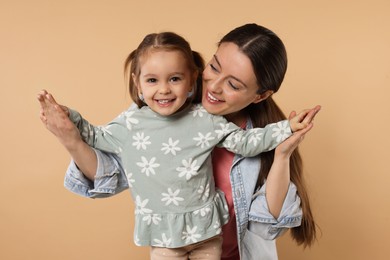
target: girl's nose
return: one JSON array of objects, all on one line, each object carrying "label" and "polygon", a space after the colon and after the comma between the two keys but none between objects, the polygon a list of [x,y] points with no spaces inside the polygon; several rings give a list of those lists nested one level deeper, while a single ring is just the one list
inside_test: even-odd
[{"label": "girl's nose", "polygon": [[171,91],[170,87],[168,83],[162,83],[159,89],[159,93],[162,94],[167,94],[171,93]]}]

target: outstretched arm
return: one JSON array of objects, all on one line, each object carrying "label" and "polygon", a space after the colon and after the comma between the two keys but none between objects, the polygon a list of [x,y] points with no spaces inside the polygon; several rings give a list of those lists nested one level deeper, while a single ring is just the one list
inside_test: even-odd
[{"label": "outstretched arm", "polygon": [[82,140],[79,132],[75,125],[70,120],[68,116],[69,114],[67,108],[58,104],[52,95],[45,90],[42,90],[37,97],[41,107],[40,114],[40,118],[42,122],[50,132],[54,134],[60,142],[68,151],[80,169],[89,180],[94,180],[97,168],[97,159],[95,153],[91,147]]},{"label": "outstretched arm", "polygon": [[[290,158],[293,152],[303,140],[305,136],[313,127],[313,120],[315,116],[319,111],[321,107],[317,106],[316,107],[308,111],[303,123],[306,127],[293,133],[293,135],[282,143],[275,149],[274,160],[267,178],[266,197],[267,202],[270,213],[276,218],[278,218],[281,212],[283,205],[290,183]],[[290,114],[289,119],[297,117],[294,111]]]}]

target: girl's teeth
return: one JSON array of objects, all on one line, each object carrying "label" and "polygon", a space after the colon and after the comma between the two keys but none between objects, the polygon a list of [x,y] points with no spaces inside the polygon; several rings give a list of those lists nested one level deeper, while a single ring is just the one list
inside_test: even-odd
[{"label": "girl's teeth", "polygon": [[158,100],[158,103],[165,104],[169,102],[169,100]]}]

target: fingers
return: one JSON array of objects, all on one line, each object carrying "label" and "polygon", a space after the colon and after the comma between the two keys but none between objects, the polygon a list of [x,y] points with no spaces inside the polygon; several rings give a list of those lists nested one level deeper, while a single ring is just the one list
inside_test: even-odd
[{"label": "fingers", "polygon": [[45,96],[47,93],[47,91],[45,90],[43,90],[39,92],[37,96],[37,100],[39,101],[41,108],[42,108],[46,107],[45,100]]},{"label": "fingers", "polygon": [[303,141],[303,139],[307,132],[308,132],[313,128],[314,124],[312,121],[311,123],[310,123],[305,127],[301,129],[294,132],[290,138],[301,138]]},{"label": "fingers", "polygon": [[53,94],[47,93],[45,96],[48,101],[52,104],[54,105],[58,105],[58,104],[52,95]]},{"label": "fingers", "polygon": [[321,107],[321,106],[318,105],[308,111],[307,115],[303,118],[302,123],[307,124],[311,123],[314,119],[317,113],[320,111]]},{"label": "fingers", "polygon": [[296,111],[292,111],[289,116],[288,119],[290,120],[296,116]]},{"label": "fingers", "polygon": [[45,97],[48,102],[54,109],[62,115],[69,116],[69,109],[65,106],[59,104],[55,99],[52,94],[48,93],[46,93]]},{"label": "fingers", "polygon": [[52,94],[48,93],[46,90],[42,90],[38,93],[37,98],[38,102],[39,101],[41,108],[44,112],[42,113],[48,113],[50,109],[53,109],[58,111],[60,108],[66,115],[70,115],[69,114],[68,108],[57,103]]},{"label": "fingers", "polygon": [[313,128],[314,124],[312,121],[311,123],[310,123],[304,128],[294,133],[295,134],[302,136],[303,136]]},{"label": "fingers", "polygon": [[69,112],[68,114],[67,108],[65,109],[61,107],[57,103],[53,96],[45,90],[42,90],[38,93],[37,98],[41,107],[39,115],[41,120],[45,125],[48,128],[55,123],[56,118],[59,118],[68,117]]},{"label": "fingers", "polygon": [[311,122],[308,126],[303,129],[293,133],[293,135],[289,137],[286,141],[288,141],[289,142],[291,146],[290,148],[293,150],[303,141],[307,133],[313,128],[314,124],[312,123]]},{"label": "fingers", "polygon": [[47,121],[46,117],[42,114],[40,114],[40,119],[42,122],[43,123],[46,125]]}]

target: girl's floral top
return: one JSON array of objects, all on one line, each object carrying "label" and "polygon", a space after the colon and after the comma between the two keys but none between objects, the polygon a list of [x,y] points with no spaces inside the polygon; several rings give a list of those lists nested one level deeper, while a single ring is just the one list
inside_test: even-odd
[{"label": "girl's floral top", "polygon": [[274,148],[291,135],[291,129],[287,120],[268,125],[264,128],[258,128],[243,130],[237,126],[226,121],[224,117],[208,114],[201,105],[194,105],[170,116],[162,116],[154,112],[147,106],[137,110],[129,109],[105,126],[94,126],[90,124],[76,111],[70,109],[70,117],[80,131],[85,142],[100,150],[117,154],[121,159],[135,204],[135,223],[134,240],[137,245],[176,248],[199,242],[220,234],[222,225],[228,221],[228,210],[224,195],[221,191],[215,189],[212,171],[210,154],[216,145],[247,157],[251,157]]}]

